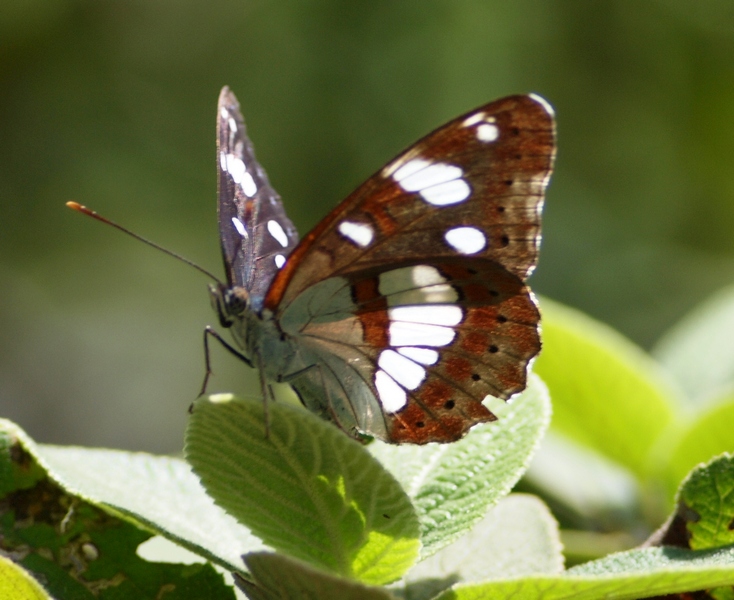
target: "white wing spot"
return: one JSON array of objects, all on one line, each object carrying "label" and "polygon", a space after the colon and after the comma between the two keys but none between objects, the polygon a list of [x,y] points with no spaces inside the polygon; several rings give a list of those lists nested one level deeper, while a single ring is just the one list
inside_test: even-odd
[{"label": "white wing spot", "polygon": [[275,220],[270,219],[267,224],[267,228],[272,237],[284,248],[288,246],[288,238],[285,232],[280,224]]},{"label": "white wing spot", "polygon": [[449,345],[454,339],[456,334],[452,328],[443,326],[400,321],[390,322],[389,329],[390,346],[420,346],[439,347]]},{"label": "white wing spot", "polygon": [[485,120],[486,114],[483,110],[468,117],[463,121],[462,125],[465,127],[470,127]]},{"label": "white wing spot", "polygon": [[410,160],[401,166],[394,172],[393,177],[396,181],[400,182],[415,173],[429,166],[432,163],[418,158]]},{"label": "white wing spot", "polygon": [[480,141],[490,143],[496,141],[499,137],[499,130],[497,126],[493,124],[489,123],[483,123],[477,127],[476,133],[477,137]]},{"label": "white wing spot", "polygon": [[226,108],[225,107],[221,107],[220,110],[220,115],[222,119],[227,119],[229,115],[229,114]]},{"label": "white wing spot", "polygon": [[422,149],[419,144],[412,148],[381,170],[381,175],[386,178],[387,178],[393,175],[397,170],[403,166],[409,161],[419,155]]},{"label": "white wing spot", "polygon": [[[429,164],[425,161],[419,159],[415,159],[407,164],[396,172],[394,177],[406,191],[420,191],[433,186],[460,178],[463,174],[462,168],[442,163]],[[405,170],[408,174],[406,175],[402,174]]]},{"label": "white wing spot", "polygon": [[226,172],[227,170],[227,158],[225,153],[224,152],[220,152],[219,158],[221,170]]},{"label": "white wing spot", "polygon": [[367,224],[344,221],[338,225],[338,231],[344,236],[359,246],[364,248],[368,246],[372,241],[374,237],[374,232],[371,226]]},{"label": "white wing spot", "polygon": [[420,191],[420,195],[431,204],[438,206],[444,206],[454,204],[466,200],[471,194],[471,189],[467,183],[462,179],[456,179]]},{"label": "white wing spot", "polygon": [[232,217],[231,221],[232,221],[233,225],[242,238],[247,238],[248,236],[246,229],[243,223],[236,217]]},{"label": "white wing spot", "polygon": [[437,363],[439,358],[438,351],[426,348],[410,347],[400,347],[397,352],[414,361],[426,365],[433,365]]},{"label": "white wing spot", "polygon": [[392,413],[396,412],[403,408],[407,403],[407,396],[406,391],[402,388],[383,370],[378,370],[375,374],[374,382],[377,390],[379,399],[385,411]]},{"label": "white wing spot", "polygon": [[413,390],[417,389],[425,378],[426,374],[426,370],[415,362],[399,354],[393,350],[383,350],[378,359],[378,366],[400,385],[409,390]]},{"label": "white wing spot", "polygon": [[496,124],[496,119],[492,116],[488,116],[484,111],[480,111],[464,120],[462,124],[465,127],[471,127],[477,125],[476,132],[477,139],[483,142],[490,143],[496,141],[499,137],[499,129]]},{"label": "white wing spot", "polygon": [[417,265],[392,270],[380,274],[378,290],[387,300],[388,306],[393,307],[432,304],[454,304],[460,299],[457,291],[435,267],[428,265]]},{"label": "white wing spot", "polygon": [[274,256],[274,261],[278,269],[282,268],[286,262],[286,257],[280,254],[278,254]]},{"label": "white wing spot", "polygon": [[484,233],[478,229],[473,227],[457,227],[447,231],[443,236],[449,245],[462,254],[474,254],[484,249],[487,244],[487,239]]},{"label": "white wing spot", "polygon": [[436,206],[443,206],[465,201],[471,194],[471,189],[466,181],[462,177],[464,172],[460,167],[443,163],[431,163],[425,160],[417,158],[408,162],[395,171],[393,177],[404,190],[410,192],[419,192],[423,199]]},{"label": "white wing spot", "polygon": [[244,162],[239,158],[233,154],[227,154],[226,159],[227,168],[225,169],[237,184],[241,184],[241,183],[246,172],[246,168]]},{"label": "white wing spot", "polygon": [[433,325],[451,326],[458,325],[463,319],[463,311],[459,306],[443,304],[436,305],[432,304],[423,304],[425,305],[403,306],[394,307],[388,309],[388,314],[391,321]]},{"label": "white wing spot", "polygon": [[248,197],[253,197],[257,192],[257,186],[252,176],[249,172],[245,172],[242,177],[241,185],[244,192]]},{"label": "white wing spot", "polygon": [[419,265],[412,268],[411,275],[412,280],[415,285],[421,287],[438,284],[446,284],[447,280],[435,267],[427,265]]},{"label": "white wing spot", "polygon": [[236,132],[238,129],[236,122],[234,118],[230,117],[228,120],[229,127],[232,131]]}]

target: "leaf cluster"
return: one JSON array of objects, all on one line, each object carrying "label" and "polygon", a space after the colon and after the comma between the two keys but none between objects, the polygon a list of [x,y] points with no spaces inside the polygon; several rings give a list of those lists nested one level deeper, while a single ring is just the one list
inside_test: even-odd
[{"label": "leaf cluster", "polygon": [[[734,353],[715,325],[734,312],[734,293],[726,292],[682,322],[649,355],[607,327],[578,312],[543,299],[544,349],[524,394],[496,408],[500,421],[475,427],[465,438],[451,445],[393,446],[375,441],[363,446],[305,410],[282,402],[269,405],[269,435],[265,437],[263,403],[221,394],[196,401],[186,435],[185,460],[123,451],[37,445],[12,422],[0,422],[0,492],[3,558],[0,562],[0,596],[11,598],[230,598],[243,593],[253,600],[320,598],[434,600],[494,598],[652,598],[703,590],[712,598],[731,598],[734,581],[734,472],[733,401],[730,389]],[[162,538],[192,553],[200,562],[154,560],[143,549]],[[723,350],[700,359],[700,344],[718,339]],[[238,590],[222,578],[222,571],[232,573]]]}]

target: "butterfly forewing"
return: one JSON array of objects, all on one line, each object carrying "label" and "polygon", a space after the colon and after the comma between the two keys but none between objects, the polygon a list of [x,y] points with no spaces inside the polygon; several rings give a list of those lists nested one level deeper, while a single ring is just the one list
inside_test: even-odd
[{"label": "butterfly forewing", "polygon": [[219,97],[217,118],[218,212],[221,243],[229,287],[238,286],[246,289],[255,308],[260,304],[272,280],[298,242],[298,235],[294,226],[286,215],[279,196],[271,186],[264,170],[255,158],[252,144],[248,138],[238,102],[229,89],[224,87]]},{"label": "butterfly forewing", "polygon": [[428,135],[388,164],[354,192],[309,234],[269,290],[266,303],[270,308],[284,307],[305,288],[326,277],[352,272],[393,261],[444,257],[479,256],[493,260],[524,280],[538,261],[541,210],[555,150],[553,117],[547,104],[534,96],[513,96],[492,103],[459,117]]},{"label": "butterfly forewing", "polygon": [[481,402],[489,394],[504,399],[525,388],[527,365],[540,349],[538,329],[539,313],[525,281],[537,262],[540,237],[540,214],[555,152],[553,112],[543,100],[532,96],[514,96],[486,105],[439,128],[386,165],[340,205],[300,243],[271,286],[264,304],[280,317],[281,326],[319,366],[294,384],[306,404],[335,420],[344,429],[362,431],[392,442],[446,442],[460,438],[472,425],[496,418]]}]

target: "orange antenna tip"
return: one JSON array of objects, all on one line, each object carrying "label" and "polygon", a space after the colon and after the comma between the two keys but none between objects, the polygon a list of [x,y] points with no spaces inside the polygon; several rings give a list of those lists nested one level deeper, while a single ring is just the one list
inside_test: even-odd
[{"label": "orange antenna tip", "polygon": [[67,201],[66,206],[76,211],[91,217],[101,222],[111,226],[136,239],[170,256],[191,266],[215,281],[220,282],[215,276],[195,263],[186,258],[159,245],[98,214],[98,213],[74,201]]}]

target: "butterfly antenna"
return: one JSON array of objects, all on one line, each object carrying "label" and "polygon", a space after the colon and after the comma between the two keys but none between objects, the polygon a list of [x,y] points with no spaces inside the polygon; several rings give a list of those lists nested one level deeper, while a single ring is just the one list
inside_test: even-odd
[{"label": "butterfly antenna", "polygon": [[74,201],[68,201],[66,206],[76,211],[84,214],[113,227],[134,238],[162,252],[187,264],[217,282],[221,284],[220,280],[207,270],[186,258],[151,241],[106,218],[100,215],[95,211],[88,208]]}]

